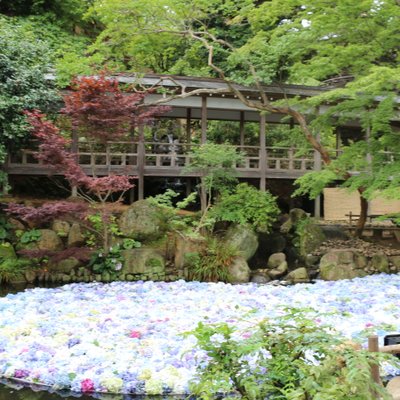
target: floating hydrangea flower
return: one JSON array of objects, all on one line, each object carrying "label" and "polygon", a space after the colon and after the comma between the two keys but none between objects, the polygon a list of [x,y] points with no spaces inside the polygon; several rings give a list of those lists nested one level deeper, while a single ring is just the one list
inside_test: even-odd
[{"label": "floating hydrangea flower", "polygon": [[142,335],[140,331],[134,330],[133,330],[129,333],[129,337],[132,338],[136,338],[140,339]]},{"label": "floating hydrangea flower", "polygon": [[25,378],[29,376],[29,371],[25,370],[17,369],[19,370],[15,370],[14,375],[15,378]]},{"label": "floating hydrangea flower", "polygon": [[101,380],[101,384],[106,388],[108,392],[114,393],[118,393],[120,392],[123,385],[123,380],[117,377],[106,377],[102,379]]},{"label": "floating hydrangea flower", "polygon": [[[115,392],[137,394],[187,394],[190,380],[194,377],[199,366],[205,366],[208,361],[206,353],[198,348],[196,338],[181,334],[194,329],[198,323],[228,323],[238,327],[233,339],[244,339],[250,331],[248,321],[252,320],[255,324],[265,318],[271,318],[283,312],[281,306],[296,307],[312,307],[319,311],[310,318],[322,324],[330,324],[347,337],[356,338],[365,330],[377,333],[381,336],[400,331],[400,315],[397,308],[400,303],[400,275],[381,274],[353,280],[294,285],[289,287],[251,284],[239,285],[177,281],[173,283],[157,282],[127,282],[72,284],[52,289],[36,288],[0,299],[0,377],[17,378],[30,382],[50,386],[54,389],[66,388],[79,392]],[[217,346],[223,339],[215,334],[212,339]]]},{"label": "floating hydrangea flower", "polygon": [[95,389],[93,381],[90,379],[84,379],[81,383],[81,390],[83,393],[87,393],[94,392]]}]

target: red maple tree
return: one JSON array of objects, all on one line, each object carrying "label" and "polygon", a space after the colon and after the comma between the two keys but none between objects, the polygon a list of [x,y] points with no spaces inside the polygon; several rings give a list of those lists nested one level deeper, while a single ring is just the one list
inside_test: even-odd
[{"label": "red maple tree", "polygon": [[144,105],[144,100],[149,92],[137,92],[131,93],[122,91],[116,79],[109,79],[104,73],[97,77],[82,77],[74,79],[71,84],[72,92],[64,96],[65,107],[60,111],[71,119],[72,129],[76,129],[80,135],[84,135],[97,141],[111,141],[120,139],[125,136],[128,135],[133,126],[139,126],[150,123],[157,116],[169,109],[161,106],[153,107]]},{"label": "red maple tree", "polygon": [[[72,84],[72,92],[64,96],[65,107],[60,111],[70,119],[71,130],[78,134],[96,142],[104,142],[119,139],[124,136],[128,136],[133,127],[137,127],[149,123],[158,115],[166,111],[167,107],[144,107],[143,101],[147,93],[128,93],[122,92],[116,80],[108,78],[103,74],[98,77],[84,77],[75,79]],[[110,203],[114,204],[122,199],[123,194],[134,186],[133,181],[136,177],[128,175],[118,175],[98,176],[86,174],[78,162],[76,155],[70,149],[71,140],[64,137],[57,126],[38,111],[27,112],[28,120],[32,128],[32,134],[39,142],[39,150],[36,156],[43,164],[52,167],[53,173],[63,175],[72,187],[77,187],[82,198],[86,200],[88,207],[100,213],[103,227],[101,232],[97,232],[102,240],[102,247],[105,254],[109,252],[110,238],[109,223],[112,211]],[[83,208],[75,202],[62,202],[45,203],[41,207],[33,208],[20,205],[10,204],[7,210],[10,214],[16,215],[25,221],[32,222],[36,220],[47,221],[63,214],[76,214],[81,215]],[[112,197],[117,194],[117,199]]]}]

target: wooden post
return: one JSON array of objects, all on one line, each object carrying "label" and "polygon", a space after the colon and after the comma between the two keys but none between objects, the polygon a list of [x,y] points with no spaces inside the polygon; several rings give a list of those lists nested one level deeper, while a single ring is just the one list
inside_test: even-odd
[{"label": "wooden post", "polygon": [[[186,139],[187,145],[190,145],[191,141],[191,108],[187,108],[186,113]],[[187,149],[189,149],[189,146],[187,146]]]},{"label": "wooden post", "polygon": [[201,188],[200,195],[201,205],[201,209],[202,213],[205,212],[205,211],[207,207],[207,194],[205,185],[204,181],[204,177],[201,177]]},{"label": "wooden post", "polygon": [[265,114],[260,114],[260,150],[259,154],[260,172],[260,190],[265,192],[266,188],[266,172],[267,164],[266,141],[266,119]]},{"label": "wooden post", "polygon": [[339,128],[337,128],[335,132],[336,134],[336,152],[335,159],[338,156],[341,148],[341,132]]},{"label": "wooden post", "polygon": [[[77,128],[73,126],[72,128],[71,147],[71,153],[74,154],[76,162],[79,164],[79,140],[77,132]],[[76,198],[78,195],[77,187],[72,185],[71,190],[71,197]]]},{"label": "wooden post", "polygon": [[141,200],[144,198],[144,177],[145,157],[144,134],[144,127],[140,125],[139,130],[138,146],[137,150],[138,152],[137,158],[138,157],[137,163],[138,161],[137,169],[138,167],[138,199]]},{"label": "wooden post", "polygon": [[[379,352],[379,347],[378,338],[377,334],[372,336],[368,337],[368,350],[371,352]],[[380,385],[382,385],[379,372],[379,365],[373,364],[371,366],[371,376],[374,382]]]},{"label": "wooden post", "polygon": [[[190,151],[191,137],[191,108],[187,108],[186,113],[186,142],[187,142],[186,146],[184,149],[185,156]],[[186,196],[190,196],[189,195],[192,191],[191,179],[190,178],[186,178]],[[186,164],[186,156],[185,158],[185,166]]]},{"label": "wooden post", "polygon": [[[368,149],[366,156],[367,166],[369,173],[370,177],[372,173],[372,160],[373,162],[371,151],[370,153],[371,139],[371,128],[369,124],[366,130],[365,137]],[[368,199],[367,204],[367,216],[371,211],[371,203]]]},{"label": "wooden post", "polygon": [[[203,96],[202,99],[201,120],[201,144],[202,144],[206,143],[207,139],[207,100],[206,96]],[[201,179],[201,192],[200,196],[201,204],[201,210],[203,213],[206,209],[207,205],[207,195],[203,176]]]},{"label": "wooden post", "polygon": [[186,196],[189,196],[191,194],[192,190],[191,178],[186,178]]},{"label": "wooden post", "polygon": [[244,146],[244,140],[245,130],[244,121],[244,111],[240,111],[240,146]]},{"label": "wooden post", "polygon": [[[316,218],[320,218],[321,216],[321,196],[319,195],[315,198],[314,203],[314,217]],[[318,151],[314,150],[314,170],[319,171],[321,170],[322,166],[322,162],[321,155]],[[319,143],[320,139],[320,134],[318,133],[316,137],[316,138]]]},{"label": "wooden post", "polygon": [[207,100],[206,96],[203,96],[202,98],[201,119],[201,144],[202,144],[206,143],[207,139]]}]

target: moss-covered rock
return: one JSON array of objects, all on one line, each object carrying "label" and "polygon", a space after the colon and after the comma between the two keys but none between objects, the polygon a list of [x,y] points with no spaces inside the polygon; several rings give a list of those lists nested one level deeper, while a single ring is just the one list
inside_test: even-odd
[{"label": "moss-covered rock", "polygon": [[310,281],[310,279],[306,268],[302,267],[296,269],[292,271],[287,275],[285,279],[290,282],[293,283],[306,283]]},{"label": "moss-covered rock", "polygon": [[127,275],[131,274],[135,275],[142,274],[150,274],[165,275],[165,260],[162,254],[158,250],[150,248],[138,248],[136,249],[122,250],[123,262],[123,266],[121,272],[122,273]]},{"label": "moss-covered rock", "polygon": [[356,261],[355,253],[350,250],[332,250],[326,254],[321,258],[320,265],[320,278],[324,280],[329,280],[334,281],[344,279],[352,279],[356,277],[362,277],[368,275],[364,270],[360,268]]},{"label": "moss-covered rock", "polygon": [[267,263],[267,268],[272,269],[276,268],[284,262],[286,261],[286,256],[284,253],[280,252],[281,253],[275,253],[270,256]]},{"label": "moss-covered rock", "polygon": [[17,257],[14,248],[11,243],[5,242],[1,243],[0,244],[0,262],[1,260],[12,259],[16,259]]},{"label": "moss-covered rock", "polygon": [[400,256],[391,256],[389,259],[392,265],[393,266],[394,266],[396,271],[399,272],[400,272]]},{"label": "moss-covered rock", "polygon": [[159,239],[166,232],[166,222],[161,209],[153,205],[146,200],[139,200],[131,205],[121,216],[119,220],[119,228],[123,235],[130,238],[141,241],[150,241]]},{"label": "moss-covered rock", "polygon": [[48,229],[40,229],[40,238],[36,243],[39,250],[58,251],[62,250],[64,247],[62,241],[55,231]]},{"label": "moss-covered rock", "polygon": [[202,237],[195,238],[191,237],[185,237],[180,235],[176,235],[174,242],[175,243],[174,250],[174,265],[177,270],[182,270],[190,264],[190,255],[197,254],[202,254],[207,246],[206,238]]},{"label": "moss-covered rock", "polygon": [[231,246],[237,249],[241,256],[247,261],[256,253],[259,243],[257,234],[254,231],[251,226],[247,225],[232,225],[227,231],[224,240],[226,244]]},{"label": "moss-covered rock", "polygon": [[77,247],[81,246],[85,243],[85,239],[82,233],[80,225],[78,223],[74,223],[70,228],[68,235],[68,239],[67,242],[68,247]]},{"label": "moss-covered rock", "polygon": [[300,257],[304,260],[315,250],[319,248],[321,244],[326,240],[325,236],[320,226],[312,222],[311,218],[310,220],[305,220],[308,222],[302,222],[298,227],[297,232],[297,237],[298,249]]},{"label": "moss-covered rock", "polygon": [[50,263],[49,266],[49,270],[52,272],[62,273],[66,274],[70,274],[80,265],[80,261],[74,257],[70,257],[68,258],[60,261],[56,263]]},{"label": "moss-covered rock", "polygon": [[56,232],[58,236],[63,237],[67,237],[70,230],[71,226],[67,221],[59,220],[54,220],[52,224],[51,229]]},{"label": "moss-covered rock", "polygon": [[375,254],[371,259],[369,266],[375,271],[385,273],[389,273],[389,261],[386,255],[382,254]]},{"label": "moss-covered rock", "polygon": [[289,215],[287,220],[282,224],[280,230],[281,232],[286,234],[295,229],[297,225],[300,221],[305,220],[309,218],[308,214],[303,210],[298,208],[294,208],[289,211]]},{"label": "moss-covered rock", "polygon": [[272,279],[276,279],[282,276],[287,273],[288,267],[288,265],[286,261],[282,261],[278,266],[278,267],[271,269],[268,270],[268,273],[271,278]]},{"label": "moss-covered rock", "polygon": [[245,283],[249,282],[250,278],[250,269],[244,257],[235,257],[232,263],[230,264],[228,268],[229,280],[230,283]]}]

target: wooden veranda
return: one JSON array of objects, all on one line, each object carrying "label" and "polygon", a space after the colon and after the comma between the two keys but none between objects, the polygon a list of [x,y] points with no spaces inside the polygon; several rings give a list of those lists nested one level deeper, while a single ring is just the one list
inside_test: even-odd
[{"label": "wooden veranda", "polygon": [[[312,150],[300,153],[293,147],[266,147],[266,137],[270,124],[288,123],[286,115],[274,114],[261,114],[257,111],[246,106],[229,91],[227,85],[222,80],[198,78],[149,75],[140,77],[123,75],[116,78],[123,84],[139,84],[145,87],[162,87],[174,96],[166,104],[171,110],[161,117],[183,120],[186,127],[186,137],[183,144],[176,141],[165,143],[146,141],[142,130],[131,141],[107,143],[93,151],[89,143],[73,138],[71,149],[76,153],[80,164],[88,174],[105,175],[112,174],[127,174],[136,176],[138,180],[138,199],[143,198],[146,177],[182,177],[183,168],[190,162],[189,153],[196,144],[192,143],[190,127],[193,120],[199,120],[200,133],[198,143],[205,143],[207,139],[207,121],[214,120],[235,121],[239,124],[240,143],[231,144],[245,155],[243,163],[236,166],[238,178],[259,179],[259,189],[266,190],[266,179],[296,179],[309,171],[321,169],[321,159],[319,153]],[[33,155],[34,151],[30,149],[24,149],[17,153],[10,155],[4,166],[8,175],[49,175],[49,168],[37,161]],[[292,85],[272,85],[262,88],[270,99],[280,99],[293,96],[310,97],[330,89]],[[255,146],[245,146],[245,126],[246,122],[257,122],[259,126],[259,143]],[[259,89],[237,86],[247,98],[259,98],[260,94]],[[145,101],[149,104],[162,101],[168,96],[164,93],[154,93],[146,97]],[[360,129],[355,121],[347,124],[344,128],[356,132]],[[315,204],[315,215],[320,214],[319,199]],[[192,94],[184,98],[176,98],[181,93]],[[195,177],[196,173],[189,173],[185,177]],[[338,130],[336,143],[340,143]],[[324,107],[320,107],[319,112],[325,112]]]}]

